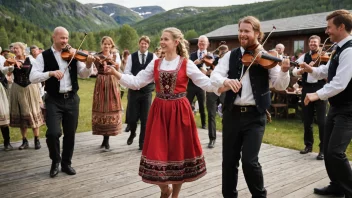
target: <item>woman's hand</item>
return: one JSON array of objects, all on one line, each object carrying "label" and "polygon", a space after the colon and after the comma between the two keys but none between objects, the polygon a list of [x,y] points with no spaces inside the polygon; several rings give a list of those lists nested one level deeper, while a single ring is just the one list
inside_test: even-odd
[{"label": "woman's hand", "polygon": [[119,80],[121,79],[122,75],[121,73],[117,71],[114,67],[109,66],[105,66],[105,72],[106,74],[116,76],[118,79]]}]

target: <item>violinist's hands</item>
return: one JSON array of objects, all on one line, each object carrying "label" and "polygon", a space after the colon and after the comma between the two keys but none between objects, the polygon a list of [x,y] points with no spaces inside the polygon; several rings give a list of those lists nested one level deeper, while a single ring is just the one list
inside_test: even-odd
[{"label": "violinist's hands", "polygon": [[226,79],[223,84],[224,84],[225,87],[229,87],[234,93],[236,93],[240,90],[241,86],[242,86],[240,81],[237,80],[239,79]]},{"label": "violinist's hands", "polygon": [[194,64],[197,65],[202,63],[201,60],[198,59],[194,61]]},{"label": "violinist's hands", "polygon": [[288,58],[284,58],[281,64],[281,71],[283,72],[287,72],[289,70],[290,66],[290,60]]},{"label": "violinist's hands", "polygon": [[313,71],[312,67],[306,63],[304,62],[299,64],[301,69],[305,72],[310,73],[314,72]]},{"label": "violinist's hands", "polygon": [[316,62],[312,61],[309,63],[309,66],[314,67],[314,63]]},{"label": "violinist's hands", "polygon": [[317,93],[307,93],[305,99],[304,98],[304,103],[306,106],[310,103],[308,102],[313,102],[319,100],[319,97]]},{"label": "violinist's hands", "polygon": [[87,58],[86,62],[86,66],[88,69],[91,68],[92,64],[93,63],[95,59],[94,56],[90,55],[88,55]]},{"label": "violinist's hands", "polygon": [[57,71],[50,71],[49,74],[50,77],[54,77],[58,79],[59,80],[61,80],[62,79],[64,75],[60,70],[55,70]]}]

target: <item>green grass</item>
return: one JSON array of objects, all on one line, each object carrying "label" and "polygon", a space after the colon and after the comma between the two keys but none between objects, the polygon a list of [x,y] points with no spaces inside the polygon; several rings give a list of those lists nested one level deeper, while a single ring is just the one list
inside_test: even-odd
[{"label": "green grass", "polygon": [[[275,119],[274,117],[272,123],[267,124],[263,142],[274,145],[293,149],[300,150],[304,148],[303,135],[303,124],[300,119],[296,118],[280,119]],[[95,78],[88,79],[81,79],[79,83],[80,89],[78,93],[81,99],[80,106],[80,111],[79,122],[77,132],[82,132],[91,131],[91,117],[92,99],[95,82]],[[11,141],[16,141],[21,140],[21,136],[19,128],[10,128]],[[317,125],[314,125],[314,139],[315,141],[313,149],[315,153],[319,151],[318,142],[319,144],[318,129]],[[221,118],[217,116],[216,121],[218,131],[222,130]],[[352,142],[347,150],[347,154],[350,160],[352,160]],[[127,92],[123,97],[122,102],[124,109],[126,109],[127,101]],[[45,137],[46,127],[45,125],[40,128],[40,133],[41,137]],[[195,115],[197,126],[201,126],[201,120],[200,122],[199,112]],[[33,134],[30,129],[28,132],[28,138],[32,138]],[[4,142],[3,141],[2,136],[0,136],[0,143]]]}]

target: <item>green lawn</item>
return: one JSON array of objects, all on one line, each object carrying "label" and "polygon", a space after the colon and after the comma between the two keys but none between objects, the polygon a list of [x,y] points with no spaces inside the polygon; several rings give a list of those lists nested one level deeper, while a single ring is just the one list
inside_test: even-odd
[{"label": "green lawn", "polygon": [[[280,119],[276,119],[274,117],[272,123],[267,124],[265,133],[264,138],[264,142],[270,144],[283,147],[299,150],[304,148],[303,137],[303,124],[298,118]],[[95,78],[91,78],[89,79],[79,80],[79,87],[80,85],[79,95],[81,99],[80,108],[79,124],[78,127],[77,132],[82,132],[91,131],[91,118],[92,98],[94,87],[95,82]],[[17,141],[21,139],[20,132],[18,128],[11,128],[10,131],[11,137],[11,141]],[[315,152],[319,151],[318,145],[319,141],[318,134],[318,127],[314,124],[314,139],[316,140],[313,148]],[[221,118],[217,116],[217,128],[220,132],[222,127],[221,122]],[[127,94],[125,93],[125,94],[121,102],[126,110],[127,100]],[[352,148],[351,144],[347,150],[348,157],[352,161]],[[44,125],[40,130],[41,138],[45,136],[46,127]],[[196,118],[197,126],[201,126],[200,121],[199,113],[197,113],[195,117]],[[28,138],[32,138],[33,136],[31,131],[29,131]],[[2,136],[1,136],[0,143],[4,142],[3,141]],[[30,144],[34,144],[31,141]],[[43,143],[46,142],[42,140]]]}]

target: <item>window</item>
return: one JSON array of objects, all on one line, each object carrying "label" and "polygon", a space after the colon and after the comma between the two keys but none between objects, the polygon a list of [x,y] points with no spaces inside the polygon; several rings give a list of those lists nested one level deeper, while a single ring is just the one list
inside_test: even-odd
[{"label": "window", "polygon": [[303,52],[304,48],[304,40],[296,40],[298,41],[294,41],[294,52],[295,54],[299,52],[299,51],[302,52]]}]

